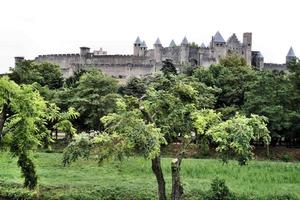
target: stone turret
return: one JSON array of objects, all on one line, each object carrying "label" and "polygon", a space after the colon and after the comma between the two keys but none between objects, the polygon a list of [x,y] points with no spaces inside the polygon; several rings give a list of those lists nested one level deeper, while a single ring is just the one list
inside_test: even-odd
[{"label": "stone turret", "polygon": [[291,46],[286,57],[286,64],[287,64],[293,60],[296,59],[296,56],[292,47]]},{"label": "stone turret", "polygon": [[258,51],[255,56],[255,67],[256,67],[261,70],[263,69],[264,65],[264,58],[260,51]]},{"label": "stone turret", "polygon": [[162,51],[163,47],[161,43],[159,38],[157,38],[156,42],[154,44],[154,59],[156,63],[158,63],[162,61]]},{"label": "stone turret", "polygon": [[226,56],[226,42],[218,30],[215,35],[212,38],[211,46],[214,56],[215,57],[218,62],[219,60],[219,59]]},{"label": "stone turret", "polygon": [[145,56],[146,50],[147,50],[147,46],[144,40],[141,44],[139,52],[139,56]]},{"label": "stone turret", "polygon": [[87,56],[90,52],[90,48],[88,47],[80,47],[80,56],[83,57]]},{"label": "stone turret", "polygon": [[252,52],[252,33],[251,33],[248,32],[243,34],[243,50],[242,55],[244,55],[244,57],[248,65],[251,65],[252,56],[251,58]]},{"label": "stone turret", "polygon": [[189,60],[189,46],[188,41],[186,37],[187,36],[185,36],[182,41],[180,47],[180,60],[181,64],[187,63]]},{"label": "stone turret", "polygon": [[24,61],[25,60],[24,57],[14,57],[15,59],[15,66],[19,63]]},{"label": "stone turret", "polygon": [[141,47],[142,43],[139,36],[138,38],[137,36],[137,38],[134,43],[133,51],[133,55],[135,56],[139,56],[140,54]]}]

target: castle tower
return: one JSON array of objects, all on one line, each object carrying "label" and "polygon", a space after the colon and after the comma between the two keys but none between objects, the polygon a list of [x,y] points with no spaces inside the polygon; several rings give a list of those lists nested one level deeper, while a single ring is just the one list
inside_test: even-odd
[{"label": "castle tower", "polygon": [[80,47],[80,56],[83,57],[84,57],[90,53],[90,48],[88,47]]},{"label": "castle tower", "polygon": [[218,59],[225,57],[226,55],[226,42],[218,30],[215,35],[215,36],[212,37],[211,47],[213,51],[214,56],[217,60],[218,61],[220,60]]},{"label": "castle tower", "polygon": [[139,56],[145,56],[147,48],[147,46],[144,40],[141,44],[139,52]]},{"label": "castle tower", "polygon": [[180,60],[181,64],[187,63],[189,60],[189,46],[188,41],[186,37],[184,37],[181,43],[180,50]]},{"label": "castle tower", "polygon": [[139,37],[138,36],[134,43],[133,51],[133,55],[135,56],[139,56],[140,54],[140,49],[141,51],[140,45],[141,47],[142,43]]},{"label": "castle tower", "polygon": [[252,57],[251,59],[252,51],[252,33],[248,32],[249,33],[244,33],[243,36],[243,47],[242,54],[244,57],[248,65],[252,65],[251,64]]},{"label": "castle tower", "polygon": [[292,47],[291,46],[286,57],[286,64],[287,64],[292,61],[296,59],[296,56]]},{"label": "castle tower", "polygon": [[25,60],[24,57],[15,57],[15,66],[17,66],[17,64],[23,62]]},{"label": "castle tower", "polygon": [[154,59],[156,63],[158,63],[162,61],[162,50],[163,46],[162,45],[159,38],[157,38],[156,42],[154,44]]},{"label": "castle tower", "polygon": [[255,67],[258,67],[260,70],[263,69],[264,65],[264,58],[262,54],[260,53],[262,52],[258,52],[256,57],[257,63],[256,61],[257,66]]}]

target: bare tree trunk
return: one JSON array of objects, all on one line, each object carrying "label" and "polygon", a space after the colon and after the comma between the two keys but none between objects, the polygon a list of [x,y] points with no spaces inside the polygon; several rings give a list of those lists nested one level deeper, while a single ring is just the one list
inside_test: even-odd
[{"label": "bare tree trunk", "polygon": [[181,164],[182,158],[180,155],[179,158],[173,159],[171,164],[172,182],[172,200],[180,200],[183,194],[183,187],[181,183],[180,176]]},{"label": "bare tree trunk", "polygon": [[158,185],[158,194],[159,200],[166,200],[166,193],[165,186],[165,182],[163,174],[161,167],[161,161],[160,156],[158,156],[153,159],[152,160],[152,170],[156,177]]}]

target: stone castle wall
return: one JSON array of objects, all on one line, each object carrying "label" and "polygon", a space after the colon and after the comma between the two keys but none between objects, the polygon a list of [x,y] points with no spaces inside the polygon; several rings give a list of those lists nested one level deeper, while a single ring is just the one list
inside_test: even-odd
[{"label": "stone castle wall", "polygon": [[[136,76],[138,77],[150,75],[159,72],[164,60],[170,59],[180,72],[180,67],[189,65],[194,66],[202,66],[206,67],[219,62],[219,60],[229,53],[235,53],[245,58],[247,64],[255,66],[260,69],[277,70],[281,71],[286,69],[286,64],[280,64],[264,63],[264,59],[259,51],[252,51],[252,33],[243,33],[243,42],[240,42],[234,33],[226,42],[219,32],[214,35],[208,47],[203,44],[199,47],[196,45],[191,46],[185,37],[180,45],[177,46],[173,40],[169,47],[163,47],[158,38],[152,50],[147,48],[145,41],[141,42],[140,38],[138,37],[133,46],[133,55],[109,55],[101,49],[101,52],[99,51],[90,52],[90,48],[81,46],[79,54],[64,54],[42,55],[35,58],[36,61],[43,62],[49,62],[57,64],[61,67],[64,77],[68,77],[74,74],[75,71],[84,68],[94,68],[101,69],[105,74],[120,78],[126,79],[132,76]],[[292,50],[289,57],[293,56],[294,52]],[[17,62],[21,57],[16,57]]]}]

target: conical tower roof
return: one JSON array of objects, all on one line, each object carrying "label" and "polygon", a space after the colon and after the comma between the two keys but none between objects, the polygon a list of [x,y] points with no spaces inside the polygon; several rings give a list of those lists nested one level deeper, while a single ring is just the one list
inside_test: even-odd
[{"label": "conical tower roof", "polygon": [[141,45],[141,47],[147,48],[147,46],[144,40]]},{"label": "conical tower roof", "polygon": [[159,38],[158,37],[154,45],[162,45]]},{"label": "conical tower roof", "polygon": [[226,43],[224,39],[220,33],[218,30],[213,38],[214,42],[222,43]]},{"label": "conical tower roof", "polygon": [[188,41],[186,37],[187,36],[185,36],[182,41],[181,44],[182,45],[188,45]]},{"label": "conical tower roof", "polygon": [[202,48],[206,48],[205,44],[203,42],[200,47]]},{"label": "conical tower roof", "polygon": [[134,43],[135,44],[141,44],[142,43],[139,36],[138,36]]},{"label": "conical tower roof", "polygon": [[169,47],[176,47],[176,44],[174,40],[172,40],[169,45]]},{"label": "conical tower roof", "polygon": [[292,47],[291,46],[288,52],[287,57],[296,57],[296,56]]}]

